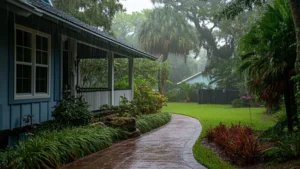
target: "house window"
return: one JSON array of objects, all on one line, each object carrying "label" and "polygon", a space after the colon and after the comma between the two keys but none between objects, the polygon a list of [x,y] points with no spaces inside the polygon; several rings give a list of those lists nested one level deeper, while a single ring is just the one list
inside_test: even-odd
[{"label": "house window", "polygon": [[49,97],[50,89],[49,90],[50,82],[50,45],[51,39],[50,35],[39,32],[22,26],[16,25],[15,36],[15,99],[19,99],[42,98]]}]

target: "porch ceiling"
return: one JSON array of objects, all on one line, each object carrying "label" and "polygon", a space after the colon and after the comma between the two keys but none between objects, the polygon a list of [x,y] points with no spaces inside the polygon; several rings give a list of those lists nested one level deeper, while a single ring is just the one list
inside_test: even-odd
[{"label": "porch ceiling", "polygon": [[[86,44],[81,43],[77,43],[77,58],[82,59],[106,59],[108,55],[108,50],[95,47],[96,46],[90,46]],[[132,56],[127,54],[129,53],[126,53],[122,54],[116,53],[114,54],[114,58],[127,58]]]}]

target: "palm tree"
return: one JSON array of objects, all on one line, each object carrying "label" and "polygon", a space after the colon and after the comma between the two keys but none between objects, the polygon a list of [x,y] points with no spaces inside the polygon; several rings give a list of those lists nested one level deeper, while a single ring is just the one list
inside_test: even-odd
[{"label": "palm tree", "polygon": [[289,0],[290,5],[293,13],[295,28],[296,32],[297,44],[297,53],[296,66],[295,64],[296,68],[298,74],[300,71],[300,9],[299,11],[300,7],[300,1],[298,0]]},{"label": "palm tree", "polygon": [[292,12],[288,3],[286,0],[274,0],[274,6],[268,6],[266,12],[262,17],[250,30],[243,38],[240,43],[239,50],[242,61],[241,70],[247,73],[249,79],[248,86],[251,92],[259,95],[260,99],[266,101],[267,105],[270,106],[278,105],[282,96],[284,97],[288,127],[288,131],[293,131],[293,117],[295,117],[297,112],[295,99],[294,82],[290,78],[295,75],[295,61],[297,56],[295,42],[296,42],[295,29],[293,19]]},{"label": "palm tree", "polygon": [[[162,62],[165,62],[167,60],[169,53],[184,55],[186,56],[191,49],[195,49],[195,44],[196,39],[194,35],[193,28],[181,14],[174,11],[173,9],[165,7],[166,8],[154,8],[151,12],[147,14],[147,20],[142,24],[138,33],[139,41],[143,49],[153,54],[162,55]],[[159,88],[160,93],[165,94],[166,73],[165,69],[161,71]]]},{"label": "palm tree", "polygon": [[[234,17],[245,10],[246,9],[250,9],[252,8],[254,4],[259,5],[269,0],[234,0],[229,3],[226,8],[222,10],[220,16],[222,17],[226,16],[228,18],[232,18]],[[297,44],[297,49],[295,49],[297,52],[297,57],[295,65],[297,73],[300,73],[300,9],[300,0],[288,0],[290,7],[292,10],[293,19],[296,32],[296,34],[295,35],[298,43]]]}]

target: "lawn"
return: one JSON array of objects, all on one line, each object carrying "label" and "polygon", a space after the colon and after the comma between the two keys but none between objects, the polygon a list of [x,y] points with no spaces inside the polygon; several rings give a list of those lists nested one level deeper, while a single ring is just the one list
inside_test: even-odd
[{"label": "lawn", "polygon": [[265,108],[232,108],[231,105],[201,105],[194,103],[168,103],[168,106],[163,109],[164,112],[169,112],[174,113],[181,114],[193,117],[198,119],[203,127],[202,132],[200,137],[195,144],[193,150],[195,158],[202,164],[212,169],[222,169],[235,168],[227,163],[219,159],[218,156],[207,148],[201,145],[201,138],[205,137],[205,132],[208,128],[213,127],[217,125],[221,122],[226,125],[237,124],[252,126],[256,130],[262,130],[268,128],[274,124],[274,118],[270,116],[263,114]]}]

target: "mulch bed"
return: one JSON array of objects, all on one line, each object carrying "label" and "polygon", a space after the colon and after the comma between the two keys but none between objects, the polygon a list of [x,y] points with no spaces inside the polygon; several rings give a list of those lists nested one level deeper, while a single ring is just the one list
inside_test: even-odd
[{"label": "mulch bed", "polygon": [[[269,164],[265,162],[264,163],[262,159],[261,162],[251,166],[240,166],[233,163],[232,162],[228,156],[227,156],[223,150],[218,147],[215,143],[211,143],[205,138],[201,140],[202,145],[203,145],[216,153],[222,160],[227,162],[233,165],[235,168],[240,169],[266,169],[264,168],[273,169],[300,169],[300,159],[278,164]],[[271,142],[263,142],[262,145],[261,144],[263,150],[267,149],[273,146],[275,144]]]}]

